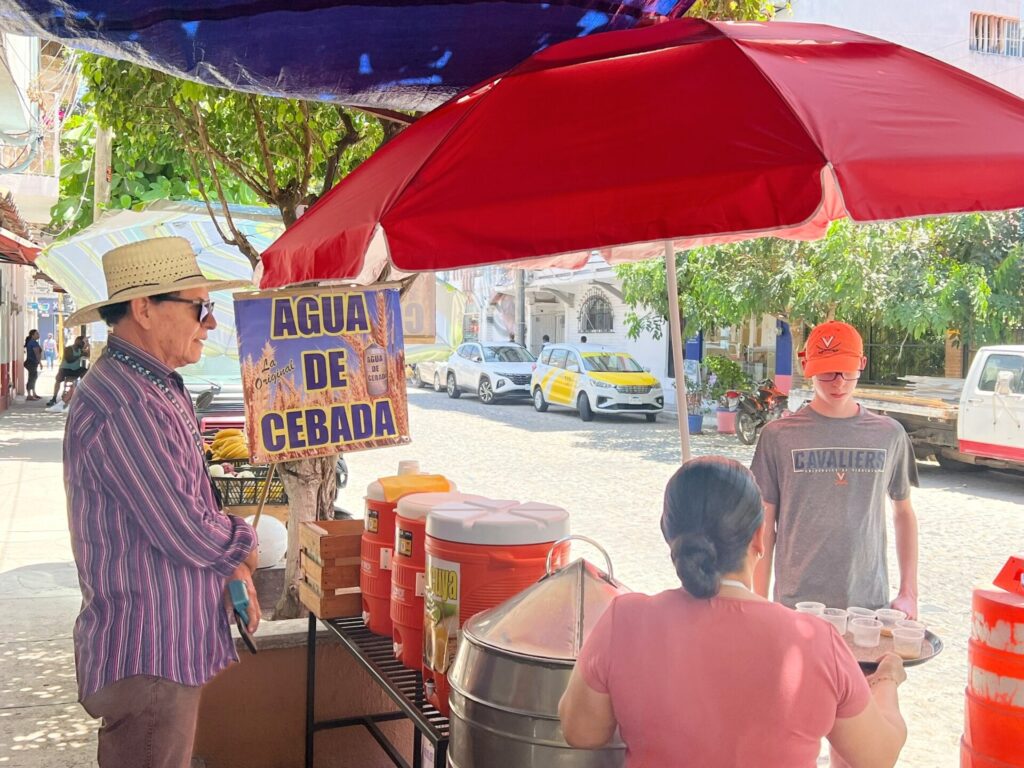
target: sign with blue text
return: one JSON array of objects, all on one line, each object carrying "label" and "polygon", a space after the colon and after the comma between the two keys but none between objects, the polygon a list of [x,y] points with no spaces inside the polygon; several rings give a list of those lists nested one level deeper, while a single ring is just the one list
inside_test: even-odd
[{"label": "sign with blue text", "polygon": [[327,287],[235,294],[234,305],[246,416],[246,435],[253,463],[278,462],[406,443],[410,442],[404,369],[403,331],[399,291],[396,286],[384,285],[367,288]]}]

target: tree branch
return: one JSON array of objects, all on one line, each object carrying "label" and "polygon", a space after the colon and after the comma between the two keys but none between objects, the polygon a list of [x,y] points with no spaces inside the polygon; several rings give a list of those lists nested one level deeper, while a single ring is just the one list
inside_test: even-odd
[{"label": "tree branch", "polygon": [[288,124],[282,124],[281,128],[294,143],[297,147],[301,146],[302,140],[301,136]]},{"label": "tree branch", "polygon": [[419,115],[410,115],[396,111],[387,109],[368,107],[349,107],[387,122],[399,124],[403,128],[410,125],[418,119]]},{"label": "tree branch", "polygon": [[303,199],[307,193],[309,182],[313,167],[312,149],[313,137],[310,121],[310,113],[307,101],[300,101],[299,104],[304,120],[303,165],[303,171],[300,183],[297,192],[297,199]]},{"label": "tree branch", "polygon": [[[235,245],[248,259],[253,269],[259,262],[260,254],[235,226],[225,194],[211,152],[205,125],[202,120],[197,107],[193,104],[193,112],[198,124],[196,134],[199,138],[199,147],[207,163],[225,219],[233,239],[228,239],[222,231],[211,206],[195,153],[188,153],[199,188],[210,216],[214,223],[218,233],[226,243]],[[193,144],[187,133],[182,133],[187,146]],[[179,111],[180,118],[184,117]]]},{"label": "tree branch", "polygon": [[344,109],[338,108],[338,115],[346,130],[344,135],[336,142],[333,150],[326,162],[323,185],[321,191],[321,196],[333,187],[342,155],[350,146],[354,146],[362,138],[357,132],[350,115]]},{"label": "tree branch", "polygon": [[192,103],[192,109],[196,122],[197,129],[203,151],[219,160],[240,179],[250,186],[259,196],[271,205],[276,205],[277,201],[267,188],[256,181],[255,176],[252,172],[214,146],[209,140],[205,122],[198,107],[198,103]]},{"label": "tree branch", "polygon": [[264,121],[254,95],[248,93],[247,101],[253,114],[257,130],[258,141],[262,155],[267,176],[268,190],[272,196],[276,198],[279,192],[273,161],[270,155]]}]

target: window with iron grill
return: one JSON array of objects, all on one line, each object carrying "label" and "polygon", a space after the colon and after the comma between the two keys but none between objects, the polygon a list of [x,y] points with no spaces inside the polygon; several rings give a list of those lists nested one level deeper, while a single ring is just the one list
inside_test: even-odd
[{"label": "window with iron grill", "polygon": [[1020,20],[1017,18],[988,13],[972,12],[970,16],[970,37],[969,46],[972,51],[1006,56],[1021,57],[1024,53],[1021,37]]},{"label": "window with iron grill", "polygon": [[581,334],[591,333],[611,332],[613,328],[613,311],[610,301],[600,293],[594,293],[585,299],[580,311],[579,324]]}]

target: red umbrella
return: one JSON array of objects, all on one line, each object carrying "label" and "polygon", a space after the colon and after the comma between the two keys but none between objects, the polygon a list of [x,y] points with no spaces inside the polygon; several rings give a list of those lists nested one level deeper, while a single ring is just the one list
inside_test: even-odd
[{"label": "red umbrella", "polygon": [[716,23],[685,18],[637,30],[601,34],[556,45],[440,107],[396,137],[321,200],[263,254],[262,287],[337,278],[372,280],[389,264],[401,271],[452,269],[501,261],[579,267],[590,249],[601,248],[610,261],[643,258],[678,247],[770,235],[809,239],[823,235],[829,221],[845,216],[862,221],[1024,206],[1024,101],[962,71],[901,46],[858,33],[820,25],[785,23]]}]

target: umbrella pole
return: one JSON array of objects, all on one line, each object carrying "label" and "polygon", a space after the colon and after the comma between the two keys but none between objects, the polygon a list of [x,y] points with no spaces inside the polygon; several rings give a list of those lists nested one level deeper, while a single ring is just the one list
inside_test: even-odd
[{"label": "umbrella pole", "polygon": [[670,341],[673,352],[674,371],[676,384],[676,404],[681,446],[682,462],[690,461],[691,456],[686,403],[687,392],[685,379],[683,359],[683,347],[681,332],[675,252],[673,242],[667,239],[664,243],[664,255],[666,270],[669,309]]}]

